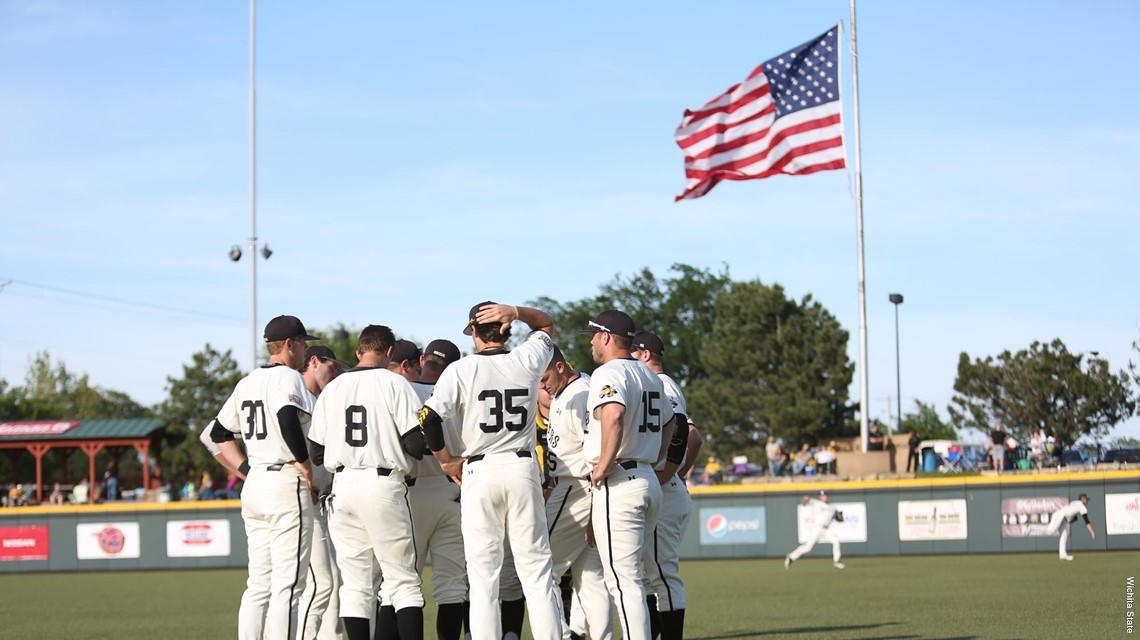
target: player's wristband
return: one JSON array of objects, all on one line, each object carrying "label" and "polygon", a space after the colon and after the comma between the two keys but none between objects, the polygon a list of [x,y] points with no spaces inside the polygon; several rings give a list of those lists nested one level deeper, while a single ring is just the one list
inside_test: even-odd
[{"label": "player's wristband", "polygon": [[248,476],[251,468],[248,460],[244,460],[241,464],[238,469],[239,473],[244,476]]}]

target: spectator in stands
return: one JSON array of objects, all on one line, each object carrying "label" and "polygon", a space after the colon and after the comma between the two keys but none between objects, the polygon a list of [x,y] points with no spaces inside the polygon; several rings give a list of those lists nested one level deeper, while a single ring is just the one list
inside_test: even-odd
[{"label": "spectator in stands", "polygon": [[215,499],[214,485],[212,477],[208,470],[203,472],[199,485],[198,492],[198,499],[204,501]]},{"label": "spectator in stands", "polygon": [[117,477],[117,473],[113,464],[105,471],[104,478],[104,497],[107,502],[115,501],[119,499],[119,482]]},{"label": "spectator in stands", "polygon": [[721,466],[714,456],[709,456],[708,460],[705,466],[703,477],[703,484],[716,484],[722,482],[722,471]]},{"label": "spectator in stands", "polygon": [[781,475],[785,475],[788,470],[789,458],[787,454],[781,446],[777,446],[776,457],[774,460],[769,460],[769,475],[774,477]]},{"label": "spectator in stands", "polygon": [[835,465],[837,454],[834,440],[826,447],[822,447],[815,453],[816,471],[820,474],[835,474]]},{"label": "spectator in stands", "polygon": [[225,486],[225,493],[228,499],[235,500],[241,498],[237,489],[237,484],[240,479],[236,474],[230,472],[227,478],[227,482]]},{"label": "spectator in stands", "polygon": [[54,505],[64,505],[64,498],[60,483],[56,481],[53,486],[53,489],[49,497],[49,504]]},{"label": "spectator in stands", "polygon": [[196,470],[191,470],[189,474],[186,482],[183,486],[180,492],[181,499],[185,501],[195,501],[198,497],[197,488],[194,481]]},{"label": "spectator in stands", "polygon": [[912,472],[912,462],[914,472],[919,471],[920,464],[919,455],[920,455],[919,448],[920,440],[915,429],[911,429],[908,441],[908,458],[906,472]]},{"label": "spectator in stands", "polygon": [[72,502],[76,504],[85,504],[89,502],[90,494],[90,486],[87,478],[85,477],[73,488],[72,495]]},{"label": "spectator in stands", "polygon": [[14,483],[10,485],[5,504],[10,507],[20,506],[22,502],[22,486]]},{"label": "spectator in stands", "polygon": [[813,459],[809,444],[805,442],[797,453],[793,465],[793,475],[805,474]]},{"label": "spectator in stands", "polygon": [[868,451],[884,451],[884,436],[881,431],[878,421],[877,420],[872,423],[868,439]]},{"label": "spectator in stands", "polygon": [[774,437],[769,437],[767,443],[765,451],[768,464],[768,471],[769,475],[777,475],[772,471],[778,467],[774,464],[779,455],[780,451],[780,445]]},{"label": "spectator in stands", "polygon": [[990,445],[989,449],[993,467],[998,474],[1001,474],[1005,466],[1006,438],[1007,436],[1002,425],[997,423],[990,435]]}]

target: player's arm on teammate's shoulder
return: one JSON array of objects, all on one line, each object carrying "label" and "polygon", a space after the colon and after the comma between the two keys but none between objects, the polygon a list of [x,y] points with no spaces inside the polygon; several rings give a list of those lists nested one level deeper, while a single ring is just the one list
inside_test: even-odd
[{"label": "player's arm on teammate's shoulder", "polygon": [[549,315],[542,311],[531,307],[499,304],[483,306],[476,315],[476,321],[480,324],[500,323],[505,331],[515,319],[522,321],[533,331],[542,331],[553,337],[554,333],[554,321]]},{"label": "player's arm on teammate's shoulder", "polygon": [[690,421],[684,465],[679,469],[678,474],[682,479],[686,479],[692,470],[699,455],[703,442],[703,437],[695,425]]}]

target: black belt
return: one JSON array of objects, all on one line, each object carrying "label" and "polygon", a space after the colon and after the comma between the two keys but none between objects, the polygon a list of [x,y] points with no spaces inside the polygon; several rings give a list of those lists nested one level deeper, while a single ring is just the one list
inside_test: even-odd
[{"label": "black belt", "polygon": [[[520,458],[528,458],[532,457],[532,453],[528,450],[523,450],[514,452],[515,455]],[[467,460],[467,462],[472,463],[480,461],[485,458],[485,454],[475,454],[477,455],[470,456]]]},{"label": "black belt", "polygon": [[627,470],[631,470],[636,468],[639,466],[639,462],[635,460],[629,460],[625,461],[622,461],[618,463],[620,467]]},{"label": "black belt", "polygon": [[[412,477],[410,478],[405,478],[405,482],[408,487],[414,487],[416,483],[417,478]],[[454,480],[449,476],[444,475],[450,483],[454,483]]]},{"label": "black belt", "polygon": [[[389,476],[394,470],[387,468],[379,467],[375,469],[378,476]],[[336,468],[335,471],[337,473],[344,471],[345,467],[342,465]]]},{"label": "black belt", "polygon": [[286,465],[282,463],[270,465],[266,467],[266,471],[278,471],[285,467]]}]

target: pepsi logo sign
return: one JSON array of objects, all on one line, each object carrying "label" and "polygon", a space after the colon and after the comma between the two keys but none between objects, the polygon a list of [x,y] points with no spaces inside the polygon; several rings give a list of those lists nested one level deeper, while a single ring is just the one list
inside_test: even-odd
[{"label": "pepsi logo sign", "polygon": [[706,523],[706,529],[709,535],[715,538],[722,538],[728,533],[729,527],[728,519],[724,515],[719,513],[715,513],[709,517]]}]

